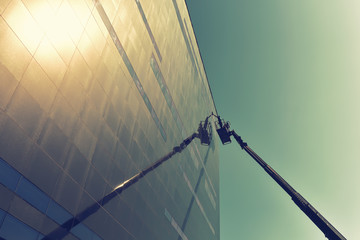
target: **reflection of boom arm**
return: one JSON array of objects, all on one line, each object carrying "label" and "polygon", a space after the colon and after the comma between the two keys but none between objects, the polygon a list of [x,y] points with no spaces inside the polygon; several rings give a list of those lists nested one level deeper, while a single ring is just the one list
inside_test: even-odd
[{"label": "reflection of boom arm", "polygon": [[241,138],[234,130],[230,131],[230,126],[228,122],[224,123],[219,116],[215,116],[219,119],[216,125],[219,136],[223,144],[226,144],[231,142],[230,136],[232,135],[244,151],[245,151],[275,180],[288,194],[294,202],[313,222],[325,235],[328,239],[333,240],[346,240],[346,238],[338,231],[308,202],[293,188],[273,169],[251,149]]},{"label": "reflection of boom arm", "polygon": [[[199,138],[199,134],[195,132],[187,138],[182,141],[179,145],[174,147],[170,152],[135,175],[118,186],[111,192],[96,202],[92,204],[85,209],[78,213],[76,216],[69,219],[62,224],[57,228],[41,239],[45,240],[58,239],[62,239],[75,227],[91,216],[99,210],[103,206],[109,202],[124,191],[142,178],[147,174],[155,169],[163,163],[170,159],[176,154],[182,152],[195,138]],[[199,131],[204,131],[202,123],[200,123],[199,127]]]},{"label": "reflection of boom arm", "polygon": [[193,133],[193,134],[184,140],[183,141],[179,146],[175,146],[172,151],[155,162],[151,164],[151,165],[139,172],[129,179],[125,181],[114,189],[114,192],[120,193],[132,185],[147,174],[152,171],[163,163],[168,160],[174,155],[177,153],[179,153],[183,150],[197,137],[198,137],[198,133]]}]

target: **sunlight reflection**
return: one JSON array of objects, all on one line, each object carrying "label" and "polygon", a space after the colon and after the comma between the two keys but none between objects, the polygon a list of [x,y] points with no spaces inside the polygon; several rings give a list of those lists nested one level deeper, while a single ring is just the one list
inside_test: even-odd
[{"label": "sunlight reflection", "polygon": [[[14,30],[20,39],[29,49],[33,54],[44,34],[51,40],[53,44],[61,49],[65,47],[73,47],[70,45],[77,45],[84,30],[84,27],[67,1],[63,1],[57,10],[54,10],[46,1],[28,2],[24,4],[20,2],[13,2],[6,11],[4,17],[9,24]],[[85,18],[90,16],[90,10],[87,9]]]}]

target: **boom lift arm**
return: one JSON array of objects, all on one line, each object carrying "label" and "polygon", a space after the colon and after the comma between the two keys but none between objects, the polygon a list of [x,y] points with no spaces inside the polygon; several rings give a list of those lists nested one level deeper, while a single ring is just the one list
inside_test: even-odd
[{"label": "boom lift arm", "polygon": [[233,136],[242,149],[246,151],[272,178],[280,185],[283,190],[285,190],[295,203],[313,222],[325,235],[329,240],[346,240],[346,238],[338,231],[303,197],[289,184],[272,168],[259,156],[248,146],[234,130],[230,131],[230,124],[222,119],[218,116],[211,114],[217,118],[216,127],[220,138],[223,144],[226,144],[231,142],[230,136]]},{"label": "boom lift arm", "polygon": [[330,240],[345,240],[347,239],[331,225],[318,211],[297,192],[273,169],[252,150],[241,138],[234,130],[230,131],[230,124],[224,121],[218,116],[212,114],[206,118],[204,122],[200,122],[198,129],[198,132],[195,132],[187,138],[182,141],[180,145],[176,146],[167,154],[118,186],[111,192],[98,201],[79,213],[74,217],[65,222],[58,228],[53,231],[42,239],[64,238],[70,230],[82,222],[97,211],[115,197],[131,186],[149,173],[168,160],[174,155],[183,151],[195,138],[199,138],[202,145],[210,145],[212,138],[212,133],[209,118],[214,115],[219,120],[215,123],[218,134],[223,144],[227,144],[231,142],[231,136],[233,136],[240,146],[286,191],[295,203],[315,224],[325,235]]}]

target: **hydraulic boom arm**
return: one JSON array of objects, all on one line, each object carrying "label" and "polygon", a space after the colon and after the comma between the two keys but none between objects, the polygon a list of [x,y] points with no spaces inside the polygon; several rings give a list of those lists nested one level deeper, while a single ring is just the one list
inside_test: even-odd
[{"label": "hydraulic boom arm", "polygon": [[338,231],[303,197],[293,188],[272,168],[248,146],[234,130],[229,132],[235,139],[244,151],[245,150],[273,179],[289,194],[289,195],[297,206],[310,218],[313,222],[325,235],[329,240],[346,240],[346,238]]},{"label": "hydraulic boom arm", "polygon": [[[211,116],[217,117],[215,118],[219,121],[215,122],[217,132],[219,136],[222,143],[227,144],[231,142],[231,137],[232,135],[244,151],[245,151],[270,175],[292,199],[297,206],[309,217],[312,221],[325,235],[329,240],[346,240],[346,238],[333,226],[303,197],[289,184],[272,168],[259,156],[248,146],[234,130],[230,131],[230,126],[229,122],[226,122],[218,116],[212,113],[207,119]],[[202,139],[204,134],[201,134],[200,137]],[[207,124],[206,120],[204,124]]]}]

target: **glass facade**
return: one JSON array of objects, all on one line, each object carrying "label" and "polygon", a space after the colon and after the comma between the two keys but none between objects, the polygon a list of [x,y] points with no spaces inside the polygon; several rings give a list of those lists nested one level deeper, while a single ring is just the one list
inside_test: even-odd
[{"label": "glass facade", "polygon": [[185,149],[119,194],[114,191],[120,184],[168,153],[196,131],[199,125],[207,116],[216,111],[186,6],[184,0],[37,0],[5,0],[0,2],[0,233],[0,239],[184,239],[219,239],[219,168],[217,143],[213,140],[209,146],[203,146],[197,138]]}]

